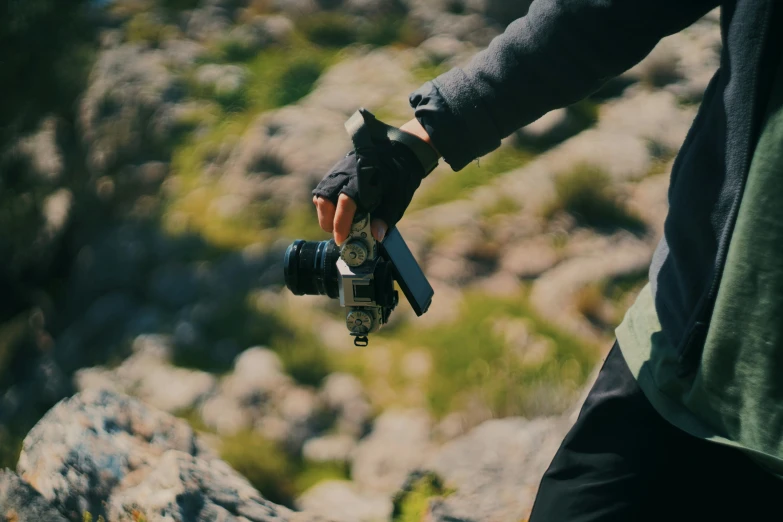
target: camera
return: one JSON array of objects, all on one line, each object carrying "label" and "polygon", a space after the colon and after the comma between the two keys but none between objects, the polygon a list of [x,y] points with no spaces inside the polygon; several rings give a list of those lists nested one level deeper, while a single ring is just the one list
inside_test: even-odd
[{"label": "camera", "polygon": [[434,292],[396,227],[391,229],[381,242],[376,241],[371,233],[369,213],[357,215],[353,222],[349,236],[341,248],[332,239],[325,241],[314,241],[296,240],[287,248],[284,259],[284,276],[286,285],[294,295],[324,295],[339,300],[341,306],[346,308],[346,326],[356,346],[367,346],[369,334],[375,332],[389,320],[389,316],[399,302],[398,292],[395,288],[395,280],[416,314],[420,316],[427,311],[431,303]]}]

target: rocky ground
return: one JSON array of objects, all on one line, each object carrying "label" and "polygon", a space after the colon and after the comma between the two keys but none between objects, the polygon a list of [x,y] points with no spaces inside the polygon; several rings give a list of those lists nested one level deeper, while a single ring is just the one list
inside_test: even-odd
[{"label": "rocky ground", "polygon": [[401,306],[390,325],[363,350],[351,346],[339,307],[325,298],[293,297],[282,286],[282,251],[296,236],[320,240],[308,192],[350,145],[342,123],[360,105],[395,125],[410,118],[406,95],[436,73],[465,62],[519,13],[502,1],[423,2],[384,0],[171,1],[117,0],[101,11],[95,61],[72,123],[52,114],[0,155],[0,165],[17,165],[34,186],[23,232],[30,241],[0,238],[0,253],[13,274],[35,274],[35,284],[12,289],[24,304],[0,329],[0,463],[11,468],[0,475],[0,514],[7,520],[323,520],[368,522],[384,520],[519,521],[527,516],[540,477],[569,424],[622,315],[644,281],[651,253],[662,232],[670,164],[697,110],[700,96],[717,64],[720,41],[716,12],[661,42],[646,59],[582,103],[550,113],[506,139],[500,149],[456,174],[443,164],[427,178],[399,227],[437,292],[431,310],[420,319]]}]

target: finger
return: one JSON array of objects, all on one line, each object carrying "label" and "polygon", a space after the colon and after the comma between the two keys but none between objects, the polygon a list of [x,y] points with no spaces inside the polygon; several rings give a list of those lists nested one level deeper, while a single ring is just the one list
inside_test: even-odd
[{"label": "finger", "polygon": [[333,229],[333,226],[335,214],[335,205],[330,201],[321,197],[314,197],[313,201],[316,206],[317,210],[319,225],[324,231],[332,233]]},{"label": "finger", "polygon": [[381,219],[373,219],[371,223],[371,229],[373,237],[378,241],[382,241],[386,234],[388,227],[385,221]]},{"label": "finger", "polygon": [[334,235],[336,243],[340,245],[346,240],[350,232],[351,226],[357,207],[356,202],[344,193],[339,196],[336,210],[334,216]]}]

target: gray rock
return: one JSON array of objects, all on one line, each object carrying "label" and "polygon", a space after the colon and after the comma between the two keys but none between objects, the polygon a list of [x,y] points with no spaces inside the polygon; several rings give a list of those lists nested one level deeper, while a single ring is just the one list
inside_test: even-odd
[{"label": "gray rock", "polygon": [[149,408],[137,400],[103,390],[90,390],[60,402],[37,423],[24,440],[17,470],[21,477],[34,487],[61,512],[73,520],[80,520],[83,511],[105,516],[104,506],[120,483],[132,472],[156,462],[164,451],[174,449],[192,455],[200,455],[202,450],[191,428],[183,421]]},{"label": "gray rock", "polygon": [[344,373],[333,373],[328,376],[324,382],[320,394],[325,404],[336,416],[335,424],[338,433],[346,434],[357,438],[363,435],[366,430],[372,413],[372,409],[367,399],[360,381],[355,376]]},{"label": "gray rock", "polygon": [[389,520],[393,509],[392,503],[388,495],[361,491],[357,489],[356,485],[345,481],[324,481],[309,489],[296,500],[296,508],[323,515],[337,522],[376,522]]},{"label": "gray rock", "polygon": [[168,111],[182,96],[181,81],[167,66],[166,54],[159,50],[151,50],[137,44],[125,44],[119,47],[107,49],[100,54],[92,70],[90,84],[81,101],[79,118],[84,140],[87,145],[89,165],[96,173],[106,173],[113,167],[135,159],[152,143],[159,143],[169,138],[167,128],[154,125],[156,120],[166,120]]},{"label": "gray rock", "polygon": [[502,522],[512,522],[527,519],[541,478],[570,424],[559,418],[541,418],[533,420],[516,418],[487,421],[465,435],[448,443],[433,456],[427,467],[435,472],[449,485],[456,488],[456,493],[432,503],[430,516],[432,521],[442,522],[458,520],[472,521],[487,520]]},{"label": "gray rock", "polygon": [[41,521],[52,522],[63,522],[67,521],[40,493],[10,470],[0,470],[0,518],[5,521],[12,522],[37,522]]},{"label": "gray rock", "polygon": [[343,128],[346,117],[342,114],[329,110],[298,106],[284,108],[264,114],[254,123],[230,156],[221,179],[221,187],[229,193],[241,196],[248,202],[262,200],[278,206],[281,215],[291,205],[309,201],[309,193],[328,169],[342,157],[349,148],[349,139]]},{"label": "gray rock", "polygon": [[550,239],[545,236],[535,238],[510,245],[504,251],[500,263],[501,268],[521,278],[531,278],[536,277],[548,270],[558,262],[559,256]]},{"label": "gray rock", "polygon": [[265,47],[272,45],[281,45],[287,43],[294,28],[293,22],[287,17],[280,15],[270,15],[266,16],[255,16],[246,24],[234,27],[221,41],[223,48],[241,57],[251,56]]},{"label": "gray rock", "polygon": [[427,61],[431,63],[440,63],[445,62],[454,58],[464,51],[466,47],[464,43],[453,37],[445,35],[440,35],[429,38],[418,46],[418,50],[422,52]]},{"label": "gray rock", "polygon": [[58,130],[59,122],[53,116],[42,119],[40,126],[35,133],[20,140],[16,146],[16,153],[22,155],[29,162],[30,172],[41,181],[48,182],[55,182],[59,180],[65,168],[62,153],[58,144]]},{"label": "gray rock", "polygon": [[356,445],[356,440],[349,435],[333,434],[320,437],[311,438],[304,443],[302,450],[302,454],[305,459],[315,462],[349,462]]},{"label": "gray rock", "polygon": [[223,7],[212,5],[207,5],[192,11],[186,16],[185,27],[186,33],[189,38],[201,42],[208,42],[216,39],[223,35],[227,29],[231,24],[231,17],[229,12]]},{"label": "gray rock", "polygon": [[352,479],[364,490],[390,494],[400,488],[409,472],[422,466],[432,448],[430,439],[431,421],[428,412],[421,410],[387,410],[376,419],[371,434],[360,442],[354,453],[352,468]]},{"label": "gray rock", "polygon": [[226,522],[281,522],[288,519],[289,510],[266,501],[243,477],[224,462],[217,459],[210,460],[197,458],[188,453],[174,450],[170,450],[163,453],[145,476],[113,494],[109,502],[109,520],[120,522],[138,520],[138,515],[143,515],[148,522],[208,522],[220,520]]},{"label": "gray rock", "polygon": [[229,95],[238,91],[245,85],[247,73],[243,67],[237,65],[225,64],[207,64],[198,68],[196,72],[196,80],[199,85],[213,90],[217,94],[223,96]]},{"label": "gray rock", "polygon": [[181,39],[168,39],[162,43],[160,47],[165,56],[166,62],[172,66],[181,69],[188,69],[194,66],[197,61],[205,54],[206,48],[202,45],[191,40]]}]

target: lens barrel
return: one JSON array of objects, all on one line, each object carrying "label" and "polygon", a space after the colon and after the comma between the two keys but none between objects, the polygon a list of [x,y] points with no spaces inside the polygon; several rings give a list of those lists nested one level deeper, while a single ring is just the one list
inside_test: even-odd
[{"label": "lens barrel", "polygon": [[339,249],[333,240],[316,242],[312,241],[296,240],[287,248],[284,259],[284,275],[286,286],[296,295],[326,295],[331,298],[339,298],[338,275],[336,263],[340,256]]}]

